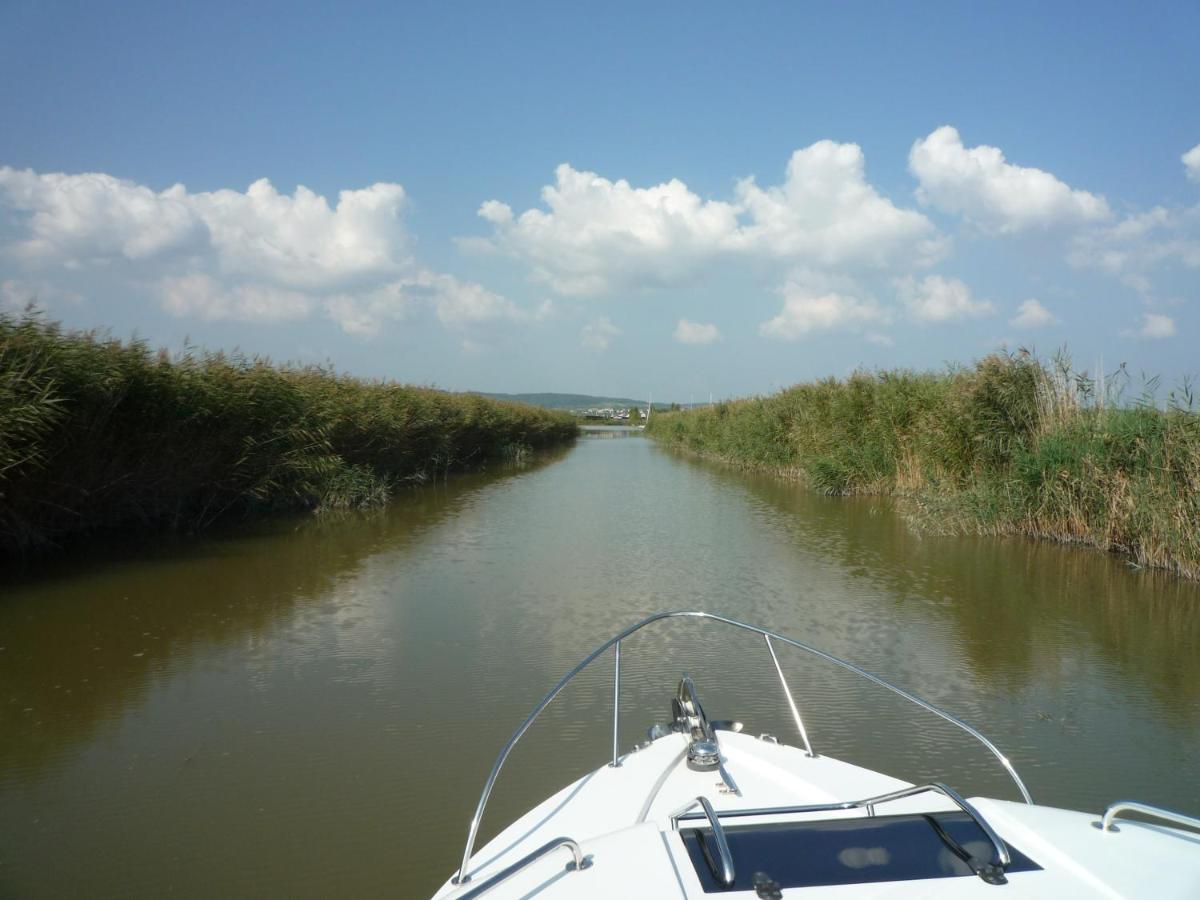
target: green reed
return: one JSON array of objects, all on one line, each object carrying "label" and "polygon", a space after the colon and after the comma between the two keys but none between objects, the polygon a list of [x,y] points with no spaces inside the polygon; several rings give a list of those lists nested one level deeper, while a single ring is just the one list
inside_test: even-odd
[{"label": "green reed", "polygon": [[911,519],[920,527],[939,532],[1017,533],[1081,543],[1126,554],[1137,565],[1168,569],[1190,578],[1200,578],[1200,421],[1187,383],[1159,403],[1154,383],[1136,400],[1122,397],[1127,379],[1119,378],[1104,388],[1061,357],[1047,363],[1021,353],[990,355],[973,366],[941,372],[878,371],[798,385],[771,396],[716,404],[706,408],[653,416],[647,433],[664,444],[744,466],[795,477],[828,494],[879,493],[907,497]]},{"label": "green reed", "polygon": [[264,359],[191,349],[174,357],[139,340],[121,341],[96,332],[70,332],[36,314],[0,317],[0,552],[23,552],[98,531],[143,528],[196,531],[223,519],[291,509],[355,508],[385,502],[399,484],[425,480],[572,440],[577,430],[570,416],[534,407],[382,381],[366,382],[317,366],[275,365]]}]

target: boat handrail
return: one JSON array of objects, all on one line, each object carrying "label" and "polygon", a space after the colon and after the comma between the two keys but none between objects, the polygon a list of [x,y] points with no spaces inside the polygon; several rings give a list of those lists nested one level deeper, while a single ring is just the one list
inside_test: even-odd
[{"label": "boat handrail", "polygon": [[[614,688],[614,751],[613,766],[619,764],[617,741],[620,676],[620,644],[622,640],[650,625],[666,619],[687,618],[709,620],[757,634],[767,639],[768,650],[772,650],[770,640],[774,639],[809,653],[854,673],[877,685],[887,689],[966,732],[982,744],[1000,763],[1015,783],[1026,803],[1032,804],[1032,797],[1010,761],[989,739],[971,725],[915,695],[845,660],[804,643],[762,628],[717,614],[700,611],[679,610],[654,614],[622,630],[595,649],[563,676],[516,730],[500,752],[486,781],[469,828],[468,836],[459,870],[452,880],[455,885],[469,880],[468,866],[483,814],[498,775],[512,749],[536,719],[570,681],[610,647],[615,647],[616,673]],[[812,753],[808,740],[781,669],[776,666],[808,752]]]},{"label": "boat handrail", "polygon": [[568,871],[576,871],[588,868],[590,864],[576,840],[566,837],[558,837],[546,843],[487,879],[480,884],[456,897],[455,900],[472,900],[502,883],[522,869],[559,848],[564,846],[571,850],[574,859],[568,865]]},{"label": "boat handrail", "polygon": [[[673,829],[680,818],[702,818],[707,819],[716,841],[721,872],[717,872],[714,866],[713,874],[724,887],[731,887],[736,879],[732,855],[724,829],[720,821],[720,814],[716,812],[707,798],[701,794],[670,815]],[[683,815],[697,805],[701,806],[702,812],[687,816]]]},{"label": "boat handrail", "polygon": [[[718,817],[727,818],[772,815],[783,815],[866,809],[869,817],[873,817],[877,805],[929,792],[939,793],[950,800],[975,821],[992,844],[1001,868],[1007,868],[1011,863],[1011,856],[1006,845],[974,806],[950,787],[940,782],[933,782],[925,784],[912,786],[872,797],[842,802],[793,806],[724,810],[719,811]],[[671,814],[669,818],[673,830],[677,830],[679,821],[702,819],[701,814],[687,812],[694,806],[694,802]]]},{"label": "boat handrail", "polygon": [[1123,812],[1136,812],[1151,817],[1200,830],[1200,819],[1166,809],[1135,801],[1119,801],[1110,805],[1106,810],[1100,822],[1094,824],[1105,832],[1119,832],[1120,829],[1113,824],[1114,819]]}]

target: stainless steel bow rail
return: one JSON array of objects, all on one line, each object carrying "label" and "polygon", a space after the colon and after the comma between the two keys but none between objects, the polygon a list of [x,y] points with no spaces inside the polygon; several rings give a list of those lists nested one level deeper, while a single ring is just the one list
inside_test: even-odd
[{"label": "stainless steel bow rail", "polygon": [[513,748],[536,719],[570,681],[610,647],[614,649],[614,671],[613,753],[612,766],[620,766],[618,723],[620,680],[620,645],[622,640],[650,625],[666,619],[685,618],[708,620],[740,629],[762,636],[776,668],[787,700],[806,750],[810,756],[815,756],[802,720],[772,646],[773,640],[795,647],[856,674],[877,685],[887,689],[966,732],[982,744],[1000,763],[1015,783],[1026,803],[1033,803],[1029,791],[1006,756],[982,733],[952,714],[938,708],[919,697],[845,660],[801,642],[752,625],[719,615],[700,611],[669,611],[650,616],[616,634],[595,649],[565,675],[538,704],[501,750],[489,774],[470,825],[460,867],[451,883],[462,884],[470,880],[468,866],[484,811],[500,771]]}]

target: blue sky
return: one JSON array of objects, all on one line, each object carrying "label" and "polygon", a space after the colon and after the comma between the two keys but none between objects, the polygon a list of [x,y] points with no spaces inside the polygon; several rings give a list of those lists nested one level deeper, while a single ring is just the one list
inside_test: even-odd
[{"label": "blue sky", "polygon": [[17,308],[32,296],[62,321],[179,348],[185,340],[454,389],[609,393],[672,399],[750,394],[863,366],[933,367],[977,358],[998,346],[1069,347],[1081,368],[1128,366],[1176,379],[1197,369],[1200,291],[1200,5],[1188,4],[520,4],[75,4],[0,1],[0,307]]}]

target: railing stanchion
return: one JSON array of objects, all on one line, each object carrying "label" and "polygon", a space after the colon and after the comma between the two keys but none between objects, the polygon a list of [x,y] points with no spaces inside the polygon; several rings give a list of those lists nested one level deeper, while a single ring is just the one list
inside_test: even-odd
[{"label": "railing stanchion", "polygon": [[611,766],[616,768],[620,766],[618,745],[619,733],[619,699],[621,668],[621,643],[618,639],[614,646],[615,653],[614,660],[614,697],[613,720],[613,753]]},{"label": "railing stanchion", "polygon": [[772,644],[770,635],[764,634],[765,641],[783,688],[789,706],[793,715],[808,756],[816,758],[816,755],[812,748],[801,716],[796,705]]}]

